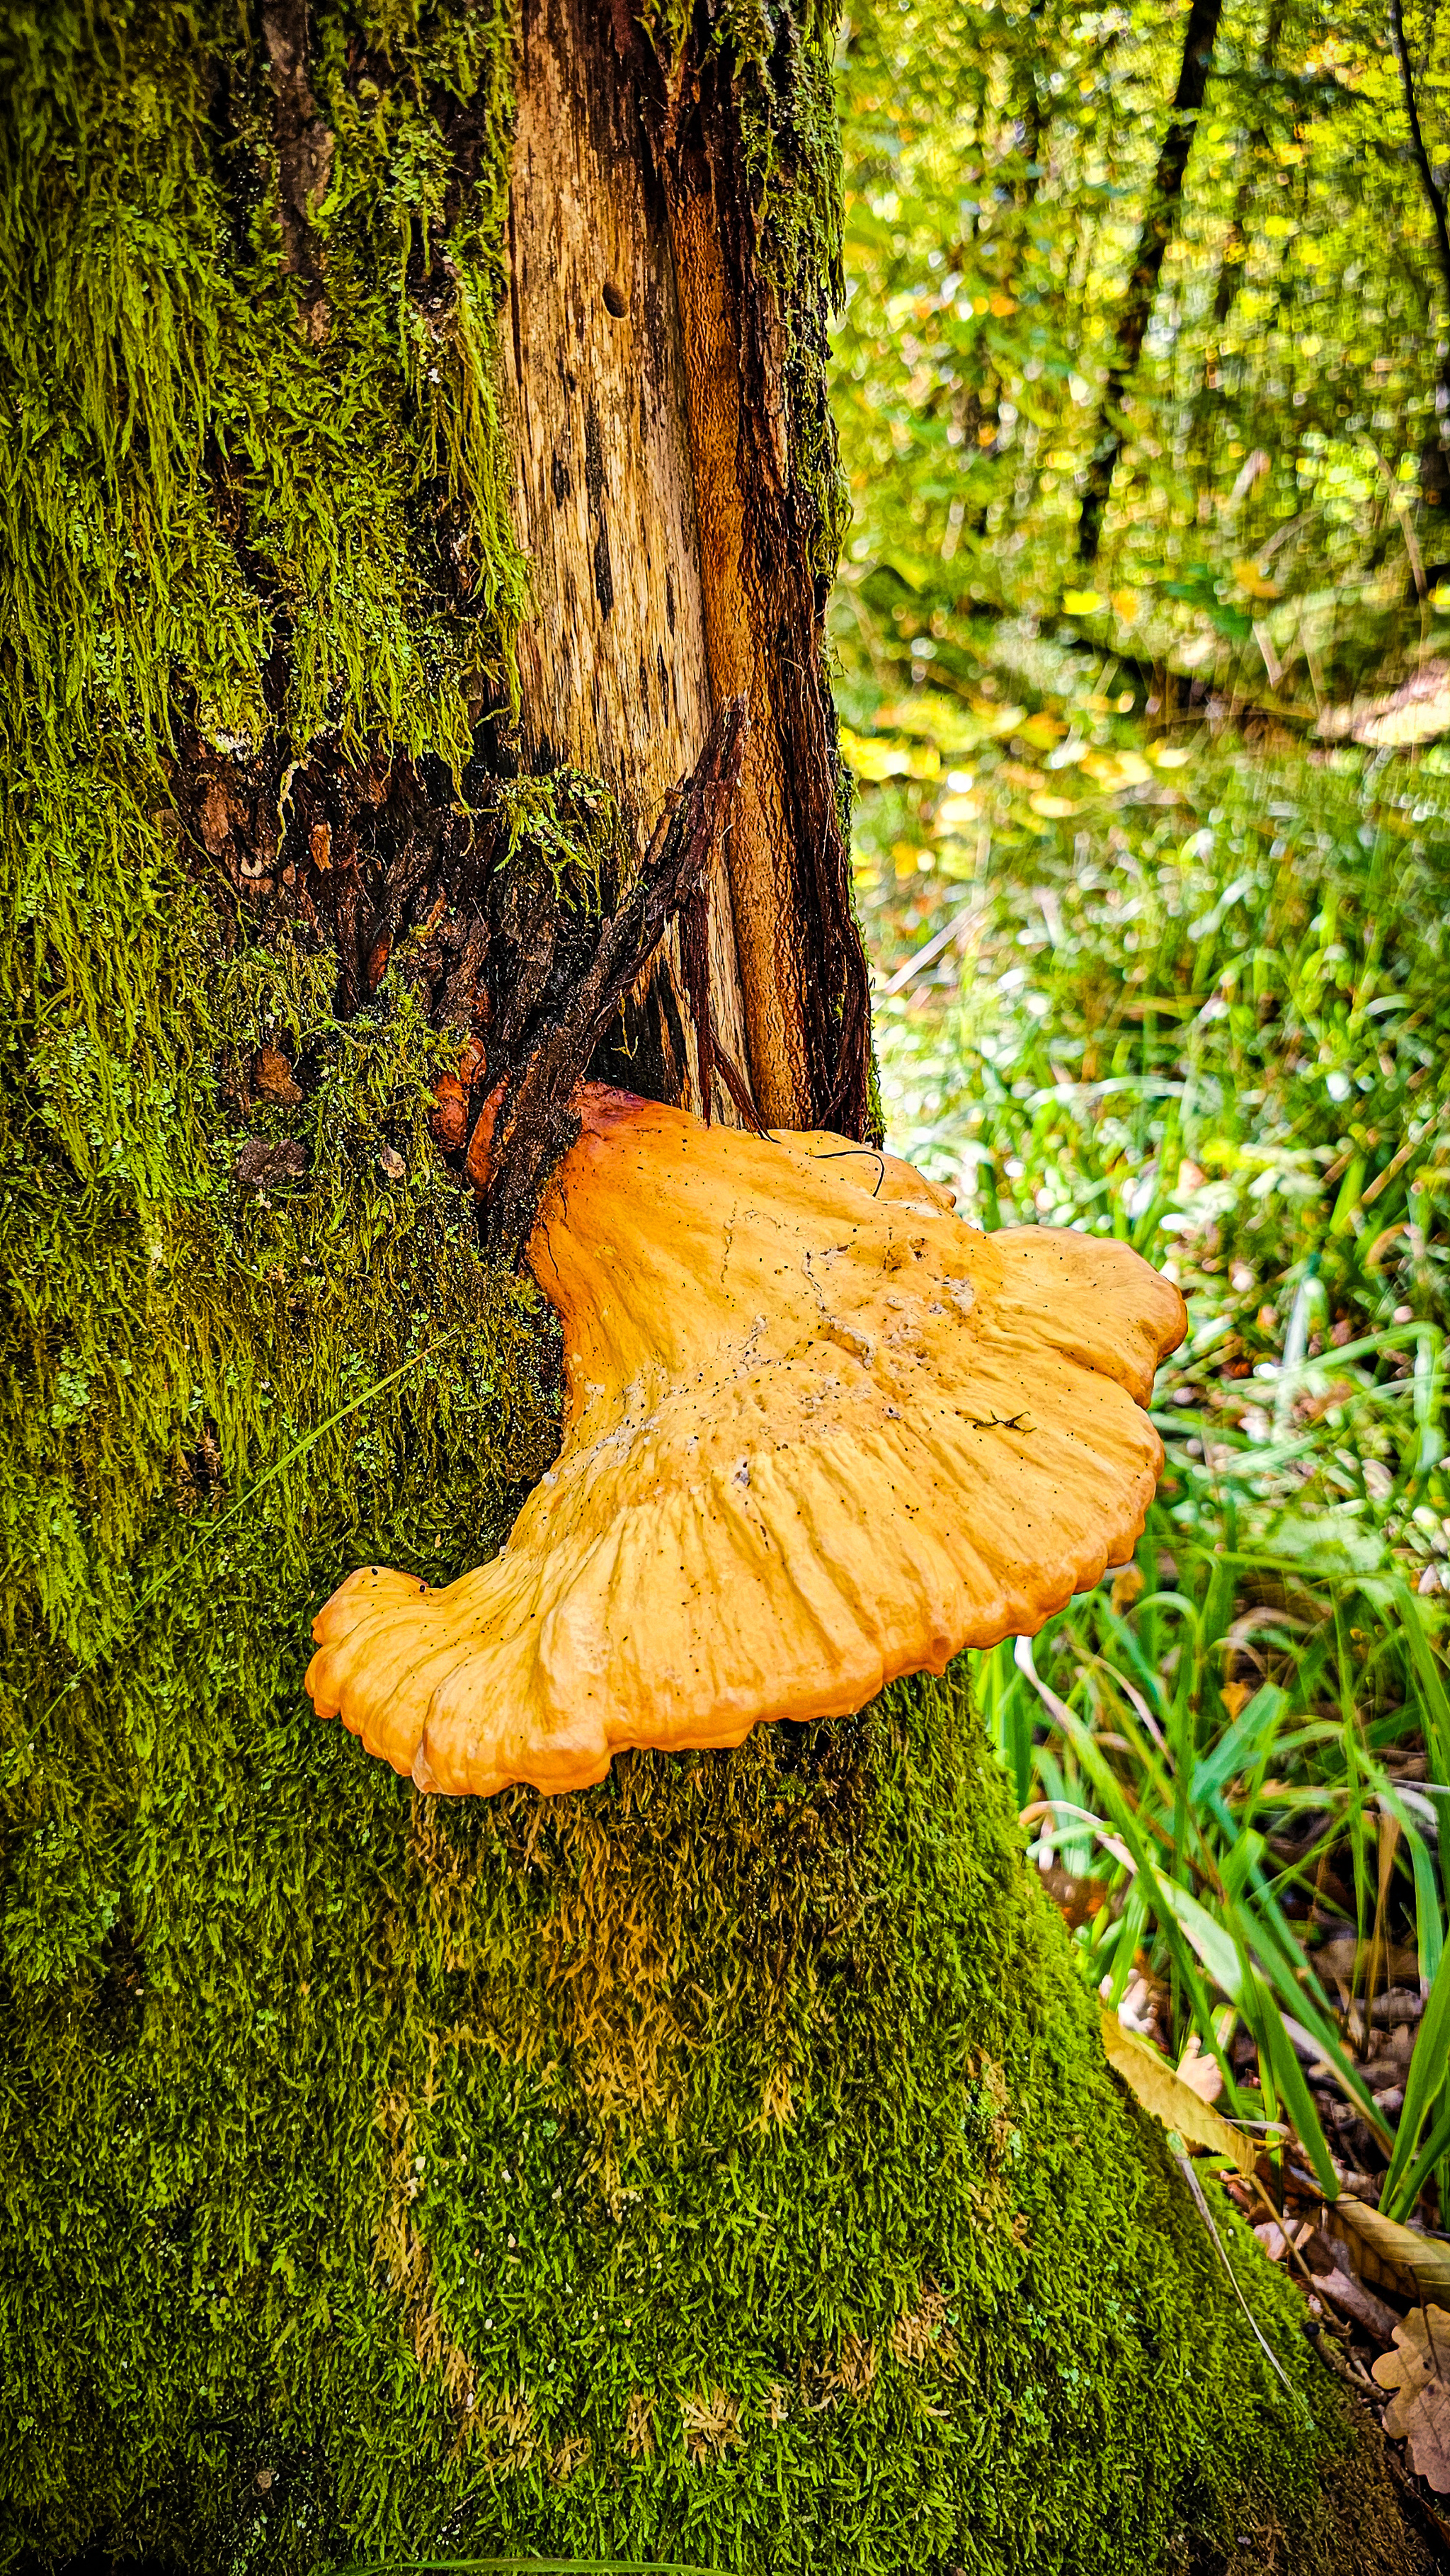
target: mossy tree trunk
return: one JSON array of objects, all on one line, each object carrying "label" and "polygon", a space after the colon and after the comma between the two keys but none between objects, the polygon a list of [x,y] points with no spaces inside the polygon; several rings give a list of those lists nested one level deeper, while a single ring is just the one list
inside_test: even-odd
[{"label": "mossy tree trunk", "polygon": [[[538,1296],[487,1258],[463,1157],[481,1092],[556,1017],[721,701],[749,698],[747,766],[701,916],[714,1032],[768,1118],[861,1131],[870,1120],[862,961],[851,915],[819,622],[841,524],[821,360],[836,204],[825,21],[741,5],[692,16],[545,0],[262,7],[58,4],[1,30],[6,313],[3,1226],[6,1276],[1,2529],[11,2550],[155,2552],[190,2570],[510,2548],[835,2572],[1409,2565],[1288,2297],[1225,2208],[1219,2225],[1293,2395],[1271,2375],[1166,2149],[1115,2092],[1061,1932],[1030,1881],[962,1680],[898,1687],[847,1724],[763,1729],[735,1754],[625,1759],[587,1796],[430,1802],[311,1716],[300,1690],[311,1613],[350,1564],[373,1557],[443,1580],[495,1546],[556,1436],[557,1350]],[[603,1069],[688,1101],[703,1089],[680,951],[657,958],[608,1040]]]}]

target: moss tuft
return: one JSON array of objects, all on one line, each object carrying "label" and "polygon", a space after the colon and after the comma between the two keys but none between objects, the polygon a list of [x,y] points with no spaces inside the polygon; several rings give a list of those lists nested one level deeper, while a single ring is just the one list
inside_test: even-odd
[{"label": "moss tuft", "polygon": [[[491,365],[507,197],[510,73],[504,0],[462,12],[400,4],[363,10],[352,25],[336,7],[307,11],[266,12],[270,52],[236,11],[132,0],[95,10],[62,4],[0,28],[0,253],[7,281],[3,333],[11,471],[3,507],[4,607],[23,735],[56,751],[74,714],[155,746],[170,742],[178,702],[194,702],[206,733],[255,743],[280,711],[298,744],[335,724],[351,739],[382,731],[402,750],[467,759],[469,704],[512,684],[512,637],[525,601],[524,571],[510,528]],[[299,196],[287,110],[310,149],[310,186]]]}]

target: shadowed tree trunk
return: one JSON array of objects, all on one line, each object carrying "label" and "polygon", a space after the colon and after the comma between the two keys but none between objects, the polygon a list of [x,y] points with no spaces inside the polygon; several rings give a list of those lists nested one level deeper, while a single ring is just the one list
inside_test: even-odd
[{"label": "shadowed tree trunk", "polygon": [[[1450,227],[1444,191],[1436,175],[1424,137],[1414,71],[1401,0],[1390,0],[1389,23],[1391,42],[1400,76],[1401,93],[1412,154],[1433,232],[1441,293],[1450,318]],[[1422,444],[1420,463],[1421,501],[1436,530],[1426,551],[1432,554],[1439,550],[1435,539],[1443,537],[1445,514],[1450,511],[1450,392],[1450,334],[1439,336],[1435,396],[1435,427]],[[1445,570],[1442,564],[1430,565],[1426,578],[1432,581]]]},{"label": "shadowed tree trunk", "polygon": [[1169,2150],[1110,2077],[1061,1924],[1039,1895],[959,1667],[832,1725],[763,1726],[734,1753],[622,1756],[597,1790],[452,1803],[420,1795],[305,1704],[309,1619],[349,1565],[377,1560],[441,1581],[493,1552],[558,1439],[558,1333],[468,1184],[474,1120],[497,1084],[537,1160],[561,1141],[579,1028],[599,1073],[723,1116],[865,1133],[872,1121],[863,960],[851,913],[820,621],[842,523],[822,364],[837,204],[827,27],[811,10],[607,13],[576,0],[376,0],[235,10],[57,4],[0,34],[6,361],[3,1202],[6,1358],[0,2295],[0,2533],[47,2565],[89,2548],[200,2571],[513,2552],[795,2571],[1405,2569],[1415,2558],[1288,2291],[1225,2203],[1223,2245],[1284,2375],[1273,2375]]},{"label": "shadowed tree trunk", "polygon": [[[1242,143],[1239,181],[1218,268],[1212,310],[1211,335],[1205,350],[1203,379],[1195,399],[1192,426],[1192,443],[1202,457],[1211,443],[1211,424],[1217,395],[1220,342],[1239,293],[1249,249],[1248,225],[1257,189],[1267,161],[1269,141],[1264,109],[1261,100]],[[1257,65],[1260,83],[1266,85],[1276,70],[1283,25],[1283,0],[1268,0]]]},{"label": "shadowed tree trunk", "polygon": [[1206,93],[1223,0],[1190,0],[1178,80],[1138,239],[1126,294],[1117,319],[1114,349],[1100,403],[1095,441],[1085,474],[1077,543],[1078,560],[1085,565],[1096,561],[1118,458],[1123,447],[1122,407],[1139,362],[1168,246],[1176,232],[1196,121]]}]

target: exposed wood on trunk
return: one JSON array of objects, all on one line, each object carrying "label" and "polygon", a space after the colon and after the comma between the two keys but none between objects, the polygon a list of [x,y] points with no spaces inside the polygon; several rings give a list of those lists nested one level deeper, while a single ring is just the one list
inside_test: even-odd
[{"label": "exposed wood on trunk", "polygon": [[[804,954],[795,933],[795,877],[781,772],[781,742],[770,716],[774,635],[753,592],[751,543],[741,474],[742,430],[736,323],[711,201],[696,172],[696,184],[674,194],[672,211],[677,273],[686,322],[689,395],[710,676],[717,696],[744,695],[756,719],[747,748],[735,827],[730,843],[730,876],[750,1035],[750,1066],[755,1092],[770,1123],[795,1128],[812,1123],[812,1090],[807,1052]],[[779,495],[788,469],[781,448],[782,410],[776,408],[770,462]]]},{"label": "exposed wood on trunk", "polygon": [[685,336],[710,668],[717,693],[745,693],[753,720],[729,860],[756,1094],[774,1124],[827,1124],[860,1136],[868,1118],[869,1018],[865,960],[850,901],[849,860],[838,807],[832,712],[820,655],[826,585],[812,559],[821,501],[801,482],[794,444],[792,369],[776,297],[762,266],[729,70],[715,57],[691,85],[683,82],[659,127]]},{"label": "exposed wood on trunk", "polygon": [[[738,698],[723,705],[710,730],[699,766],[673,805],[618,911],[604,924],[594,955],[571,991],[563,1013],[543,1024],[528,1051],[486,1106],[469,1148],[469,1175],[488,1198],[488,1236],[494,1249],[512,1264],[522,1256],[548,1176],[579,1134],[576,1089],[641,960],[654,955],[667,924],[693,906],[737,792],[746,721]],[[704,1065],[707,1072],[712,1035],[709,991],[701,996]]]},{"label": "exposed wood on trunk", "polygon": [[[709,731],[714,696],[706,650],[682,340],[668,222],[630,80],[618,60],[606,17],[577,0],[524,0],[517,65],[518,114],[510,216],[511,284],[505,359],[517,424],[517,531],[531,561],[536,610],[519,641],[525,755],[535,767],[566,761],[607,780],[623,797],[641,853],[670,791],[694,770]],[[722,849],[711,858],[709,941],[711,1010],[718,1044],[746,1072],[748,1051],[729,882]],[[689,1022],[677,932],[667,940],[673,1007],[664,1017]],[[712,1109],[732,1122],[737,1115],[724,1085],[714,1085]],[[681,1089],[687,1105],[701,1108],[696,1058]]]}]

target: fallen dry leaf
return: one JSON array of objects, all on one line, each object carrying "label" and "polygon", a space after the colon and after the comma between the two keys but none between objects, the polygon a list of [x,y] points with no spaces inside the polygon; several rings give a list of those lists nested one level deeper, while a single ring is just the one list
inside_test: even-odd
[{"label": "fallen dry leaf", "polygon": [[1253,2173],[1256,2150],[1254,2143],[1200,2097],[1156,2051],[1127,2031],[1112,2010],[1102,2007],[1101,2018],[1104,2047],[1110,2063],[1142,2105],[1166,2129],[1177,2132],[1185,2142],[1231,2159],[1242,2173]]},{"label": "fallen dry leaf", "polygon": [[[1334,2205],[1334,2214],[1391,2274],[1407,2275],[1421,2300],[1450,2292],[1450,2243],[1397,2223],[1354,2195],[1341,2193]],[[1398,2289],[1402,2297],[1410,2294],[1407,2282]],[[1367,2267],[1359,2260],[1355,2268],[1362,2271]]]},{"label": "fallen dry leaf", "polygon": [[1381,2355],[1373,2365],[1373,2377],[1381,2387],[1396,2391],[1384,2415],[1384,2431],[1393,2438],[1406,2440],[1413,2468],[1436,2493],[1450,2493],[1450,2311],[1433,2307],[1416,2309],[1395,2330],[1395,2350]]},{"label": "fallen dry leaf", "polygon": [[304,1095],[296,1082],[288,1059],[279,1049],[265,1044],[259,1050],[255,1060],[254,1077],[257,1090],[267,1099],[288,1106],[300,1104]]},{"label": "fallen dry leaf", "polygon": [[294,1140],[272,1143],[260,1138],[253,1138],[243,1145],[233,1164],[233,1180],[242,1188],[267,1187],[286,1181],[304,1177],[307,1170],[307,1151],[303,1144]]},{"label": "fallen dry leaf", "polygon": [[1398,2331],[1400,2322],[1395,2312],[1356,2276],[1335,2265],[1326,2272],[1315,2272],[1315,2289],[1343,2314],[1353,2319],[1377,2342],[1387,2345]]},{"label": "fallen dry leaf", "polygon": [[1351,737],[1359,743],[1378,748],[1403,748],[1438,737],[1450,728],[1450,666],[1439,658],[1427,661],[1394,690],[1371,698],[1358,697],[1348,706],[1325,708],[1316,728],[1325,739],[1340,740]]},{"label": "fallen dry leaf", "polygon": [[1211,2053],[1204,2051],[1195,2033],[1190,2039],[1179,2061],[1177,2071],[1180,2080],[1202,2101],[1211,2106],[1216,2102],[1223,2087],[1223,2075],[1218,2063]]}]

